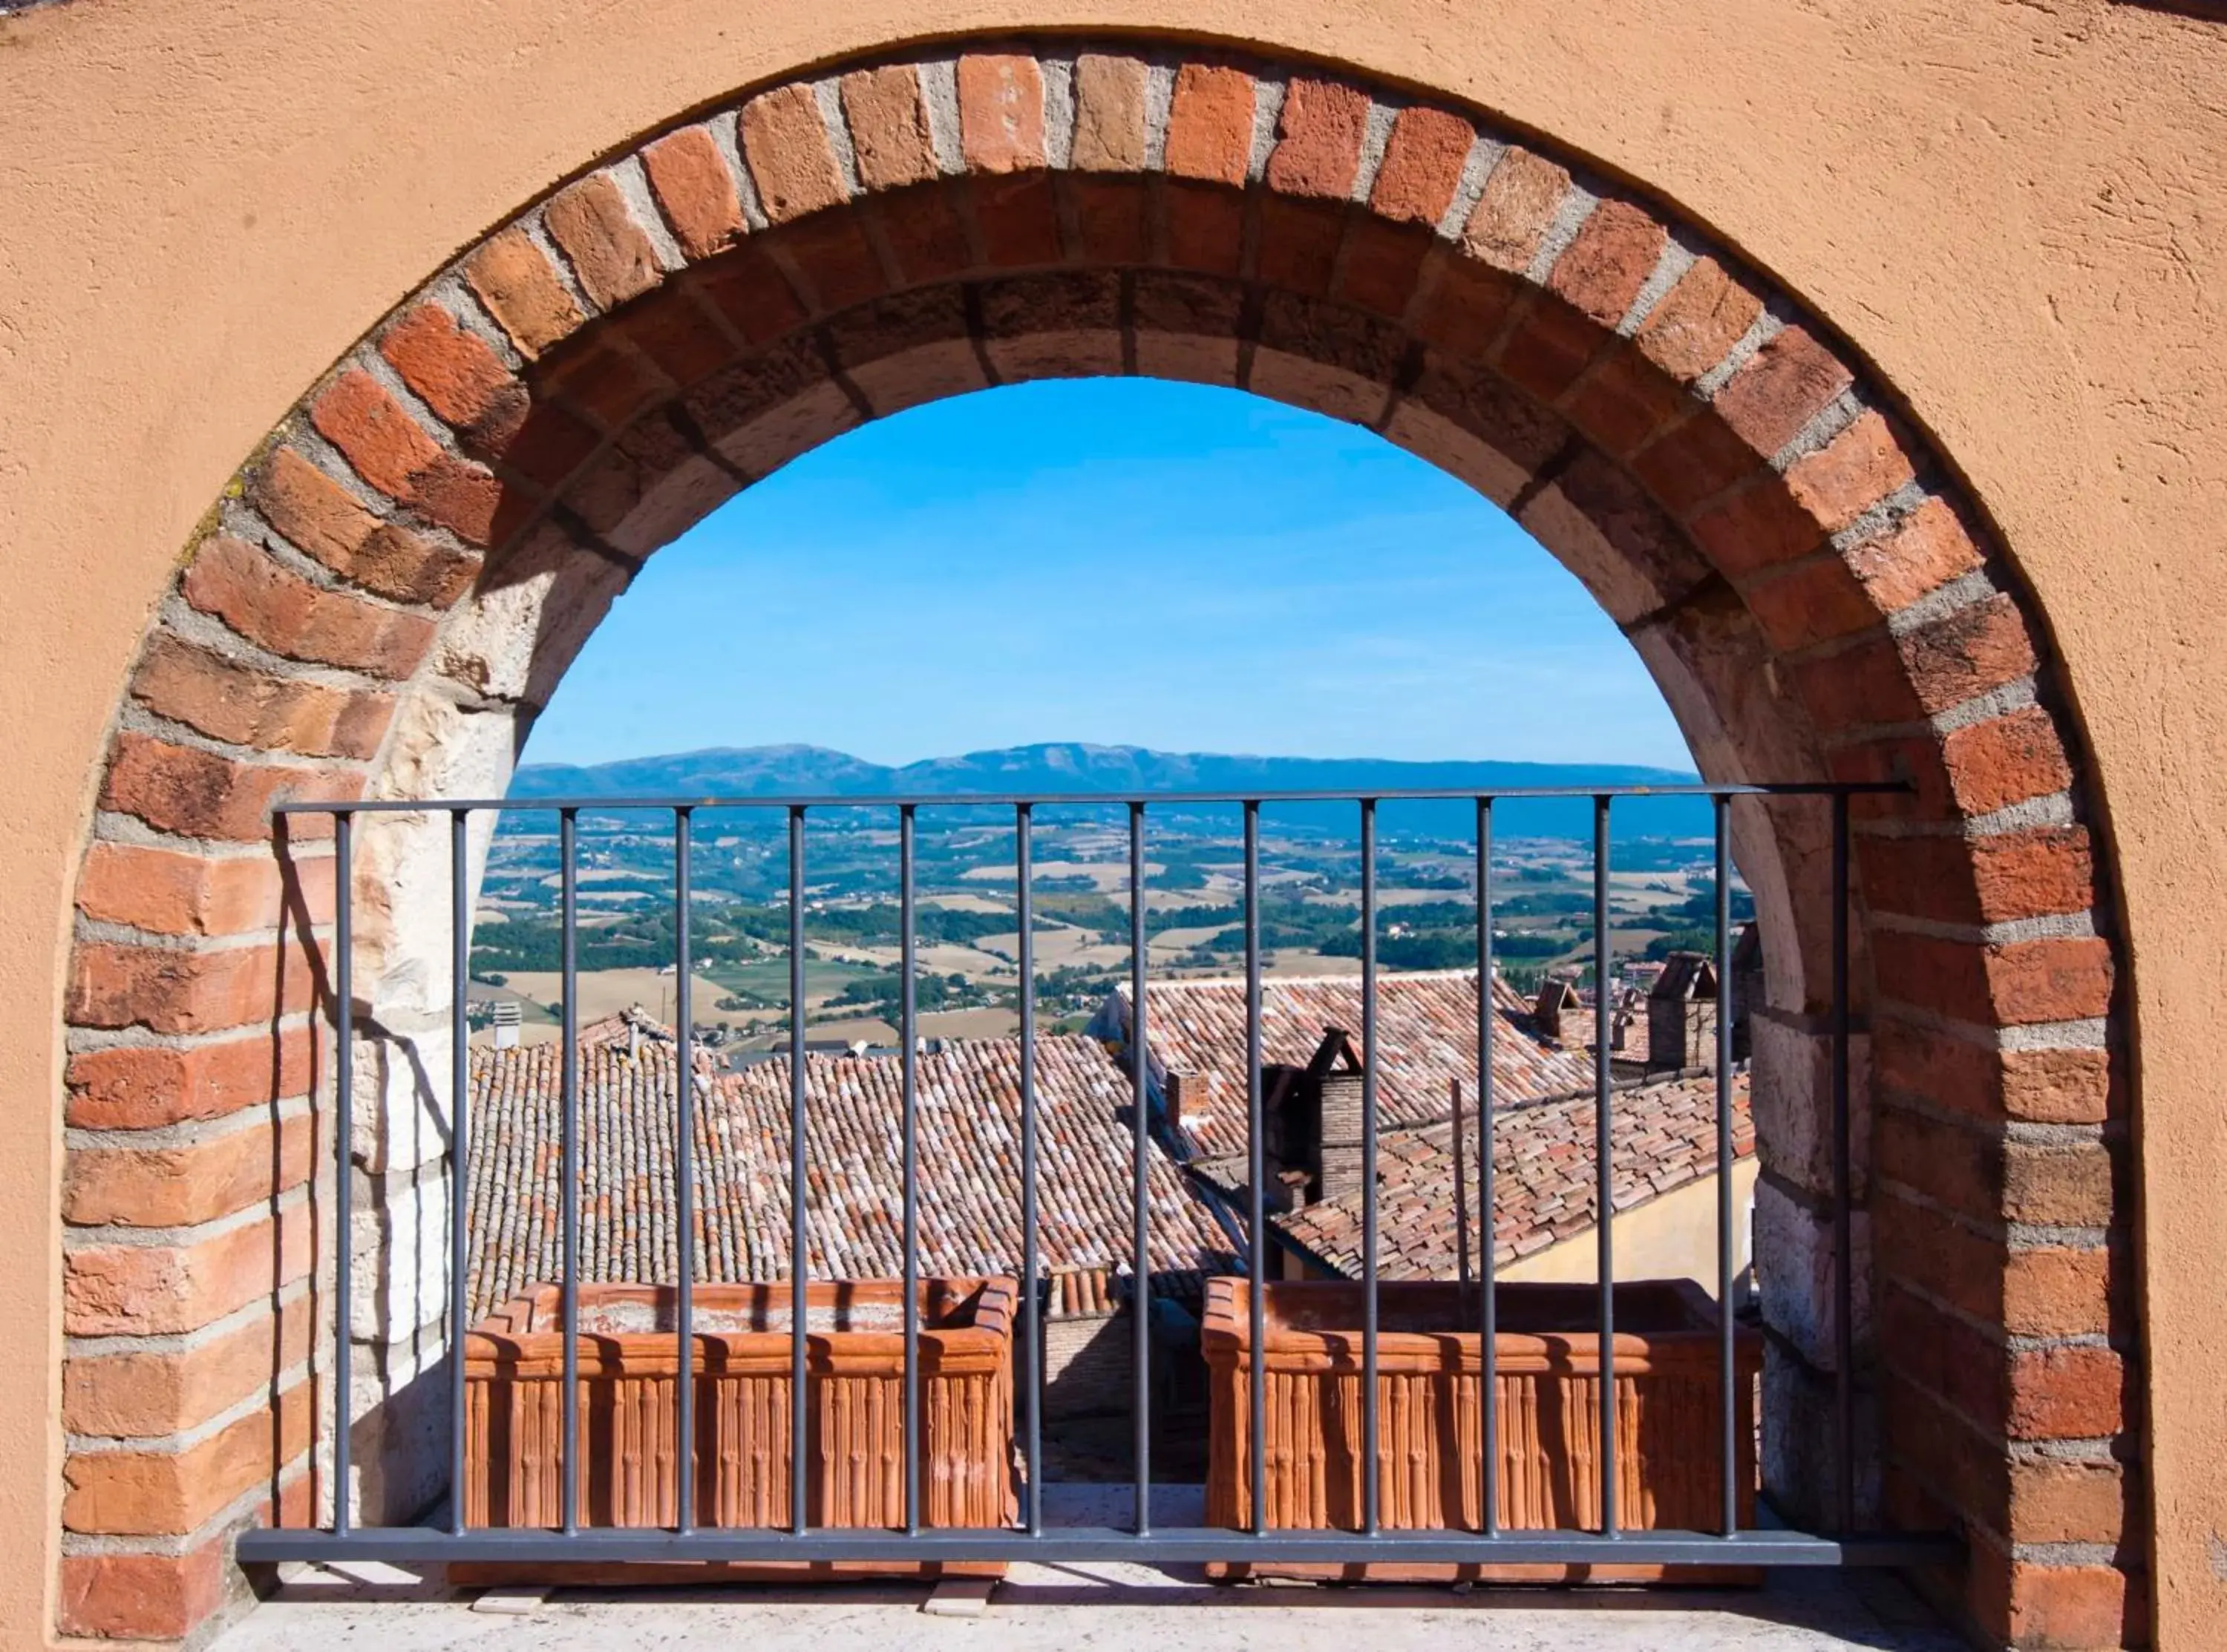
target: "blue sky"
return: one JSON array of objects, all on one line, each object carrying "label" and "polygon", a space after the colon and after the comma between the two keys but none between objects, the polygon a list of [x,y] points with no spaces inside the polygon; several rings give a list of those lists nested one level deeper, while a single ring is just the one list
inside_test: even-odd
[{"label": "blue sky", "polygon": [[882,420],[819,449],[750,489],[655,556],[586,646],[532,737],[526,759],[585,762],[718,745],[807,742],[888,763],[1037,741],[1069,740],[1267,755],[1690,763],[1681,736],[1639,660],[1580,585],[1505,515],[1464,485],[1365,431],[1235,392],[1140,380],[1039,382],[947,400]]}]

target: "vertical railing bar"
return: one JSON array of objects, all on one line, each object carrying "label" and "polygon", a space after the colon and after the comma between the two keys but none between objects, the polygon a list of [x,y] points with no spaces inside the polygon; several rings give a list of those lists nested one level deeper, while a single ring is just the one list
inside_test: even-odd
[{"label": "vertical railing bar", "polygon": [[1496,1391],[1496,1225],[1495,1205],[1493,1049],[1496,1019],[1493,987],[1493,946],[1490,860],[1492,844],[1492,799],[1477,800],[1477,856],[1478,988],[1478,1092],[1477,1105],[1481,1305],[1480,1433],[1482,1458],[1482,1530],[1486,1536],[1497,1534],[1499,1518],[1497,1491],[1498,1441]]},{"label": "vertical railing bar", "polygon": [[1734,1272],[1733,1136],[1732,1104],[1733,1017],[1728,795],[1714,794],[1715,952],[1717,972],[1717,1247],[1720,1384],[1720,1435],[1721,1525],[1726,1536],[1738,1531],[1736,1368],[1733,1292]]},{"label": "vertical railing bar", "polygon": [[806,1167],[807,1086],[805,1023],[807,989],[803,933],[805,813],[803,806],[789,807],[790,1107],[791,1291],[791,1525],[800,1535],[807,1529],[808,1411],[807,1405],[807,1241]]},{"label": "vertical railing bar", "polygon": [[1263,1534],[1267,1529],[1265,1357],[1267,1273],[1261,961],[1259,890],[1259,803],[1244,803],[1244,852],[1248,1098],[1248,1180],[1249,1190],[1248,1322],[1250,1367],[1248,1386],[1248,1468],[1252,1531]]},{"label": "vertical railing bar", "polygon": [[694,1432],[693,1277],[695,1264],[693,1148],[694,1091],[692,981],[692,810],[683,806],[674,809],[676,1023],[677,1060],[675,1132],[678,1247],[675,1471],[677,1476],[676,1528],[684,1535],[693,1529],[696,1453]]},{"label": "vertical railing bar", "polygon": [[1362,1383],[1363,1531],[1372,1537],[1380,1530],[1380,1429],[1377,1141],[1377,1024],[1376,803],[1372,798],[1361,800],[1361,855],[1362,1006],[1362,1176],[1363,1193],[1363,1368]]},{"label": "vertical railing bar", "polygon": [[1838,1525],[1842,1535],[1854,1533],[1856,1523],[1854,1427],[1853,1372],[1854,1322],[1851,1105],[1850,1101],[1849,813],[1847,794],[1838,791],[1832,795],[1832,1118],[1834,1132],[1835,1329],[1835,1420]]},{"label": "vertical railing bar", "polygon": [[1598,1311],[1598,1375],[1600,1491],[1603,1534],[1611,1539],[1619,1535],[1617,1504],[1617,1404],[1614,1352],[1611,1054],[1613,1027],[1609,890],[1611,798],[1604,793],[1595,798],[1594,896],[1596,999],[1596,1194]]},{"label": "vertical railing bar", "polygon": [[903,1431],[905,1528],[909,1535],[921,1531],[919,1376],[920,1267],[918,1252],[916,949],[915,891],[915,807],[908,803],[900,807],[901,1001],[903,1270]]},{"label": "vertical railing bar", "polygon": [[1131,890],[1132,992],[1131,1057],[1133,1096],[1133,1403],[1135,1531],[1139,1537],[1150,1534],[1150,1360],[1151,1269],[1147,1183],[1149,1164],[1148,1030],[1145,996],[1147,972],[1144,859],[1145,804],[1134,800],[1129,804],[1129,864]]},{"label": "vertical railing bar", "polygon": [[561,995],[560,1112],[561,1306],[563,1364],[560,1508],[562,1529],[568,1537],[577,1533],[580,1470],[578,1394],[578,1313],[579,1130],[577,922],[577,810],[560,810]]},{"label": "vertical railing bar", "polygon": [[1021,1113],[1023,1188],[1022,1244],[1024,1444],[1026,1474],[1026,1528],[1033,1536],[1042,1534],[1042,1304],[1037,1256],[1038,1226],[1037,1180],[1038,1126],[1036,1084],[1036,984],[1033,942],[1032,869],[1032,820],[1030,804],[1016,805],[1016,870],[1018,941]]},{"label": "vertical railing bar", "polygon": [[335,809],[335,911],[334,991],[335,1033],[335,1433],[333,1454],[333,1531],[344,1536],[350,1528],[352,1345],[352,1234],[353,1040],[352,897],[353,813]]},{"label": "vertical railing bar", "polygon": [[465,1492],[467,1481],[465,1344],[469,1304],[467,1288],[469,1113],[469,1021],[467,1012],[470,917],[468,883],[468,809],[450,810],[451,944],[451,1123],[450,1148],[450,1531],[459,1536],[465,1531]]}]

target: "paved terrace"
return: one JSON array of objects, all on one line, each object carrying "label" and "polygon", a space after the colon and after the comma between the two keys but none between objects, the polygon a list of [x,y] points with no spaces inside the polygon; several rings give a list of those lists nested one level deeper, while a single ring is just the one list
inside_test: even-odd
[{"label": "paved terrace", "polygon": [[[1524,1589],[1208,1584],[1197,1572],[1102,1563],[1016,1566],[978,1616],[926,1612],[929,1585],[900,1582],[799,1587],[559,1591],[516,1613],[474,1610],[476,1597],[391,1567],[358,1565],[339,1571],[305,1567],[214,1643],[210,1652],[294,1652],[303,1646],[399,1652],[577,1652],[617,1647],[797,1652],[1032,1652],[1058,1645],[1104,1652],[1235,1652],[1268,1646],[1282,1652],[1441,1652],[1456,1644],[1507,1652],[1654,1652],[1659,1649],[1738,1649],[1741,1652],[1960,1652],[1963,1645],[1888,1574],[1781,1574],[1758,1591]],[[1127,1506],[1127,1487],[1053,1487],[1046,1511],[1055,1524],[1118,1520]],[[1155,1508],[1171,1523],[1196,1523],[1202,1501],[1199,1488],[1155,1487]]]}]

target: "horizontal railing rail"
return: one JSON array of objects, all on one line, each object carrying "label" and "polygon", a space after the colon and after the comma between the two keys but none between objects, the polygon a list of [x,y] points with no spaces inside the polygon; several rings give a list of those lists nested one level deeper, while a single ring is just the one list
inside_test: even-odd
[{"label": "horizontal railing rail", "polygon": [[[238,1558],[248,1563],[345,1558],[539,1564],[673,1560],[934,1562],[1121,1559],[1292,1565],[1378,1561],[1803,1567],[1938,1560],[1956,1549],[1944,1534],[1858,1529],[1850,1166],[1849,801],[1885,784],[1673,785],[1349,790],[289,800],[274,813],[333,820],[336,895],[328,1017],[335,1041],[333,1411],[329,1524],[243,1532]],[[1618,802],[1675,797],[1711,801],[1716,972],[1714,1177],[1718,1426],[1714,1445],[1723,1497],[1710,1532],[1636,1527],[1619,1507],[1613,1184],[1611,812]],[[1512,800],[1591,800],[1598,1521],[1596,1528],[1541,1530],[1509,1527],[1499,1505],[1494,1058],[1494,807]],[[1822,1533],[1743,1526],[1736,1354],[1732,806],[1739,799],[1822,799],[1830,810],[1831,1016],[1829,1030],[1835,1252],[1832,1528]],[[1014,832],[1021,1167],[1018,1370],[1020,1513],[1012,1527],[931,1529],[923,1521],[916,826],[922,810],[1010,810]],[[1379,810],[1385,803],[1457,800],[1474,805],[1479,1519],[1458,1529],[1388,1529],[1382,1517],[1379,1347]],[[1349,1529],[1293,1529],[1270,1526],[1267,1405],[1261,811],[1284,803],[1342,803],[1355,808],[1360,872],[1362,1387],[1359,1520]],[[351,1444],[355,827],[361,816],[449,816],[452,1124],[448,1151],[450,1460],[446,1522],[381,1528],[354,1523]],[[1246,1528],[1156,1527],[1153,1521],[1148,821],[1152,810],[1212,803],[1242,811],[1248,1491]],[[808,1516],[807,821],[815,813],[895,811],[901,934],[903,1523],[896,1528],[814,1526]],[[583,814],[652,811],[670,816],[676,1044],[673,1158],[679,1251],[673,1351],[683,1379],[675,1382],[675,1520],[660,1528],[616,1528],[582,1521],[579,821]],[[727,810],[783,811],[787,825],[790,1493],[786,1527],[707,1524],[698,1507],[696,1170],[692,990],[696,816]],[[475,815],[553,813],[559,823],[561,1277],[557,1280],[563,1347],[558,1518],[552,1528],[472,1527],[466,1524],[471,823]],[[1130,1006],[1125,1071],[1130,1093],[1132,1522],[1121,1528],[1046,1526],[1043,1507],[1044,1393],[1033,831],[1038,812],[1072,807],[1126,813]],[[1453,1140],[1457,1184],[1467,1190],[1461,1139]]]}]

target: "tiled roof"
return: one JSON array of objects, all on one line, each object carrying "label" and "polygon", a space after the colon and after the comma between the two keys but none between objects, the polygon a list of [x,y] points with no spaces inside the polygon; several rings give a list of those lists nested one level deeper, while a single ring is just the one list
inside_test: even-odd
[{"label": "tiled roof", "polygon": [[[1474,969],[1378,976],[1378,1118],[1386,1126],[1420,1124],[1449,1117],[1451,1084],[1458,1078],[1473,1098],[1477,1076],[1477,974]],[[1184,1107],[1192,1139],[1201,1158],[1224,1158],[1245,1153],[1248,1102],[1246,996],[1243,980],[1177,980],[1147,985],[1147,1036],[1156,1075],[1169,1070],[1201,1075],[1201,1083],[1187,1084]],[[1496,978],[1492,997],[1498,1018],[1492,1048],[1496,1099],[1503,1106],[1590,1092],[1595,1078],[1589,1053],[1537,1036],[1528,1002]],[[1358,1040],[1362,1027],[1362,986],[1357,976],[1264,980],[1261,1014],[1264,1062],[1305,1066],[1314,1055],[1326,1026],[1343,1027]],[[1128,1024],[1126,993],[1118,993],[1108,1007],[1121,1034]]]},{"label": "tiled roof", "polygon": [[[921,1269],[926,1275],[1018,1272],[1021,1194],[1018,1040],[965,1042],[918,1058]],[[670,1282],[679,1271],[673,1142],[675,1049],[664,1040],[646,1040],[635,1057],[622,1040],[584,1046],[580,1057],[581,1279]],[[560,1270],[558,1045],[473,1049],[469,1222],[474,1317]],[[809,1272],[819,1278],[892,1278],[903,1273],[901,1058],[807,1057]],[[1040,1258],[1046,1269],[1119,1269],[1128,1262],[1131,1216],[1128,1088],[1095,1043],[1081,1037],[1038,1038]],[[697,1277],[718,1282],[788,1277],[789,1065],[785,1056],[730,1074],[699,1065],[696,1146]],[[1225,1268],[1233,1247],[1201,1192],[1155,1147],[1148,1172],[1155,1272]]]},{"label": "tiled roof", "polygon": [[[1592,1229],[1595,1220],[1594,1097],[1588,1094],[1495,1112],[1495,1230],[1497,1259],[1503,1264]],[[1381,1279],[1454,1279],[1459,1259],[1453,1174],[1458,1161],[1465,1177],[1464,1201],[1473,1200],[1477,1182],[1474,1119],[1465,1119],[1461,1152],[1457,1159],[1451,1121],[1383,1135],[1379,1144],[1379,1268]],[[1613,1202],[1620,1212],[1713,1172],[1716,1162],[1716,1089],[1714,1077],[1673,1080],[1618,1088],[1611,1100]],[[1289,1237],[1343,1272],[1360,1273],[1363,1201],[1356,1192],[1275,1218]],[[1754,1142],[1747,1075],[1740,1072],[1733,1081],[1733,1151],[1738,1159],[1753,1156]]]}]

